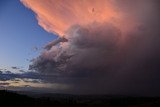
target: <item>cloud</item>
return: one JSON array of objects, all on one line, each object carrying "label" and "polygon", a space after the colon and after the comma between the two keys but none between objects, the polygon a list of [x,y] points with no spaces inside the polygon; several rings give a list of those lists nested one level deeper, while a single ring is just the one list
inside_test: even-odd
[{"label": "cloud", "polygon": [[[73,67],[75,69],[77,68],[75,67],[84,68],[80,66],[83,65],[80,61],[83,61],[84,59],[88,60],[84,64],[89,64],[83,66],[96,66],[97,64],[97,62],[94,63],[94,62],[86,59],[92,58],[100,62],[100,64],[98,65],[106,66],[102,63],[107,62],[108,62],[111,53],[114,53],[115,49],[118,48],[119,40],[121,35],[119,29],[116,28],[110,24],[107,23],[103,25],[96,25],[96,26],[93,24],[85,28],[80,27],[82,26],[78,26],[71,28],[75,32],[69,32],[70,37],[68,42],[66,42],[64,47],[57,47],[53,45],[51,49],[49,50],[47,50],[40,56],[35,60],[33,62],[34,64],[30,66],[30,69],[33,70],[41,71],[45,73],[49,72],[54,74],[54,73],[58,74],[59,71],[64,71],[64,69],[66,70],[73,71]],[[101,29],[100,31],[94,29]],[[98,57],[96,59],[96,53]],[[96,38],[99,36],[99,39]],[[107,61],[105,58],[107,58],[108,57]],[[92,52],[92,54],[89,53]],[[69,67],[72,66],[72,68]],[[80,62],[75,62],[78,61]]]},{"label": "cloud", "polygon": [[58,38],[54,40],[45,46],[44,49],[50,50],[52,47],[60,43],[61,42],[67,42],[68,41],[65,37],[62,37]]},{"label": "cloud", "polygon": [[[105,21],[111,21],[113,17],[120,17],[115,8],[110,1],[102,0],[100,2],[97,0],[89,0],[85,1],[77,0],[76,1],[70,0],[66,1],[52,0],[47,0],[44,4],[43,0],[36,1],[30,0],[21,0],[22,3],[27,7],[31,9],[35,12],[37,20],[38,20],[38,24],[46,30],[46,31],[58,34],[61,36],[63,36],[68,29],[73,25],[77,24],[81,25],[85,25],[93,22],[94,21],[103,23]],[[93,9],[94,7],[94,12],[92,11]]]},{"label": "cloud", "polygon": [[20,74],[11,73],[11,71],[7,71],[9,72],[1,73],[0,78],[1,81],[5,81],[10,80],[17,78],[23,78],[21,79],[25,78],[38,79],[39,79],[38,75],[39,77],[39,74],[30,72],[28,72]]},{"label": "cloud", "polygon": [[[121,44],[121,33],[119,29],[115,27],[111,24],[106,23],[98,25],[98,23],[92,24],[84,27],[78,26],[71,28],[68,33],[70,37],[68,42],[64,43],[64,47],[59,47],[54,46],[49,50],[44,51],[44,53],[35,60],[31,66],[31,70],[34,70],[47,75],[54,75],[58,78],[50,78],[49,81],[57,80],[60,84],[60,82],[68,84],[75,88],[73,88],[72,92],[83,93],[120,93],[127,94],[125,93],[136,94],[152,94],[158,91],[159,87],[160,88],[157,81],[159,73],[158,74],[159,68],[159,58],[158,54],[160,51],[158,47],[158,40],[156,45],[155,43],[155,39],[149,40],[153,37],[154,38],[158,36],[152,34],[154,31],[141,31],[138,26],[134,31],[129,33],[127,39],[125,43]],[[98,89],[94,89],[94,86],[99,87]],[[155,89],[151,89],[154,84]],[[144,89],[146,92],[140,91]],[[149,35],[153,35],[152,37]]]},{"label": "cloud", "polygon": [[19,70],[19,72],[25,72],[25,70]]},{"label": "cloud", "polygon": [[7,74],[12,74],[12,72],[7,70],[7,71],[4,72]]},{"label": "cloud", "polygon": [[13,69],[20,69],[17,67],[10,67]]},{"label": "cloud", "polygon": [[11,83],[0,83],[0,87],[3,86],[7,86]]},{"label": "cloud", "polygon": [[[160,79],[158,78],[160,74],[159,72],[160,56],[159,58],[160,50],[159,46],[160,44],[160,30],[159,32],[160,24],[159,20],[160,16],[158,11],[159,3],[157,0],[144,0],[128,1],[130,0],[119,1],[111,0],[111,2],[107,2],[107,7],[109,4],[109,7],[105,8],[100,4],[104,4],[103,0],[100,2],[90,3],[90,1],[86,2],[84,9],[79,7],[80,1],[67,4],[61,1],[60,4],[55,6],[50,7],[54,2],[51,0],[45,3],[40,1],[36,2],[23,0],[23,2],[26,6],[30,8],[37,14],[38,20],[41,26],[48,31],[55,33],[64,34],[67,42],[62,43],[58,44],[61,39],[57,39],[46,45],[47,49],[42,52],[40,56],[33,60],[29,70],[33,70],[42,75],[46,75],[45,79],[48,81],[56,81],[56,83],[61,83],[66,84],[73,88],[67,91],[71,93],[76,93],[117,94],[147,95],[160,95],[159,91],[160,87],[158,82]],[[88,13],[91,8],[92,11],[93,7],[95,12],[99,10],[100,12],[98,16],[89,17],[92,13]],[[100,16],[103,12],[107,9],[108,16]],[[61,9],[67,11],[66,14],[62,14]],[[68,21],[62,20],[65,16]],[[83,20],[82,16],[87,18]],[[50,10],[54,10],[53,14]],[[75,14],[76,17],[71,17]],[[86,9],[87,5],[89,10]],[[114,14],[108,14],[111,12]],[[53,15],[54,11],[56,13]],[[79,16],[77,20],[77,15]],[[59,26],[62,24],[64,26]]]},{"label": "cloud", "polygon": [[[54,78],[56,79],[56,77],[54,76],[50,76],[42,75],[38,73],[32,72],[24,72],[26,73],[16,74],[13,73],[11,74],[2,73],[0,76],[0,89],[8,88],[6,89],[8,90],[12,90],[27,91],[31,91],[36,90],[34,91],[44,92],[44,90],[48,90],[48,92],[52,90],[52,91],[54,90],[58,92],[63,92],[61,91],[68,90],[70,88],[67,84],[61,83],[54,80],[55,81],[50,81]],[[51,77],[52,79],[50,79]]]}]

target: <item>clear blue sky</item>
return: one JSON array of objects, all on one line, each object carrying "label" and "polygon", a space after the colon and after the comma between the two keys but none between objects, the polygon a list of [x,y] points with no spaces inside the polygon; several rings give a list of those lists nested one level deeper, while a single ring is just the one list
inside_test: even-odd
[{"label": "clear blue sky", "polygon": [[19,0],[0,0],[0,67],[2,66],[6,67],[16,66],[23,67],[27,68],[30,62],[26,60],[29,59],[31,59],[37,56],[39,53],[32,50],[33,47],[38,46],[36,47],[41,47],[49,41],[50,41],[57,37],[56,36],[52,34],[47,32],[44,30],[39,26],[37,21],[33,12],[25,7],[24,6]]}]

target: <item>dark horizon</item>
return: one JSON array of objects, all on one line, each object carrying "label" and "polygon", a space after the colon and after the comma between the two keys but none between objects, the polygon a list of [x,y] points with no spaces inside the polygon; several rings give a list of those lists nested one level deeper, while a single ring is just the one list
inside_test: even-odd
[{"label": "dark horizon", "polygon": [[22,94],[18,94],[14,92],[2,91],[0,91],[0,96],[1,94],[0,100],[3,102],[0,104],[7,106],[11,106],[9,105],[16,106],[25,106],[44,107],[48,107],[52,106],[57,107],[61,106],[80,107],[84,106],[87,107],[100,107],[98,106],[105,107],[115,107],[119,106],[126,107],[133,107],[131,106],[138,107],[159,107],[160,105],[160,97],[137,97],[119,96],[93,96],[75,95],[77,96],[61,94],[45,95],[39,96],[35,94],[30,96],[20,93]]}]

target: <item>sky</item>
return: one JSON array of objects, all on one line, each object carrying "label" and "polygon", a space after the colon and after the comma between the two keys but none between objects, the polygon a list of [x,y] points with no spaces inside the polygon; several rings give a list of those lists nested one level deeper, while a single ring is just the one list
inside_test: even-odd
[{"label": "sky", "polygon": [[29,60],[38,54],[35,50],[34,52],[34,47],[41,48],[44,44],[53,39],[57,37],[56,36],[43,30],[37,23],[37,21],[33,12],[24,7],[19,0],[1,0],[0,3],[0,37],[1,35],[0,43],[0,47],[1,51],[0,54],[0,65],[3,67],[8,67],[17,66],[21,67],[28,68]]},{"label": "sky", "polygon": [[0,33],[1,37],[0,42],[0,48],[2,51],[0,54],[0,65],[2,66],[0,71],[0,85],[2,89],[5,88],[12,90],[22,90],[44,92],[79,94],[103,94],[149,96],[160,96],[160,87],[159,83],[160,69],[159,65],[160,63],[160,39],[159,35],[160,21],[159,22],[160,15],[159,10],[160,4],[159,0],[125,0],[121,1],[115,0],[66,0],[68,1],[60,0],[34,0],[14,0],[10,1],[0,1],[1,8],[0,15]]},{"label": "sky", "polygon": [[[43,45],[57,37],[53,34],[47,32],[41,28],[38,24],[34,13],[23,6],[23,4],[18,0],[1,0],[0,3],[0,50],[1,48],[0,55],[0,71],[6,74],[0,76],[0,87],[4,88],[6,84],[10,83],[10,84],[14,83],[9,87],[12,87],[15,91],[14,87],[21,87],[30,86],[26,84],[29,84],[35,87],[36,83],[32,85],[32,81],[39,81],[39,79],[34,80],[30,79],[31,82],[29,83],[17,78],[14,80],[9,80],[11,79],[13,75],[11,74],[11,78],[8,74],[9,73],[16,73],[14,74],[28,72],[28,70],[29,64],[32,59],[39,54],[42,49]],[[17,82],[14,82],[19,80],[21,82],[15,83]],[[42,87],[41,84],[36,87]],[[8,79],[4,81],[4,78],[8,78]],[[26,80],[27,82],[27,79],[23,79]]]}]

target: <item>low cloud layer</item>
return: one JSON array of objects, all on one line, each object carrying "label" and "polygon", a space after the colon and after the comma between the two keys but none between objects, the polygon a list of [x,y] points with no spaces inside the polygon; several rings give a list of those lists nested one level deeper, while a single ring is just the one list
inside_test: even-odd
[{"label": "low cloud layer", "polygon": [[[107,20],[99,21],[90,21],[87,24],[83,25],[79,23],[76,23],[65,30],[64,38],[66,38],[66,42],[61,41],[61,39],[58,39],[46,45],[46,49],[42,52],[43,53],[34,60],[30,66],[30,70],[33,70],[43,75],[48,76],[48,81],[54,81],[57,83],[61,83],[69,85],[71,87],[68,93],[89,94],[116,94],[139,95],[160,95],[160,87],[159,83],[160,67],[159,68],[160,60],[160,47],[159,49],[160,43],[160,30],[159,32],[160,24],[159,20],[160,16],[158,10],[160,4],[158,0],[142,0],[128,1],[130,0],[119,1],[111,0],[115,7],[114,8],[115,9],[119,10],[122,16],[118,22],[117,16],[113,17],[114,21]],[[35,10],[37,5],[35,6],[28,3],[26,5],[39,15]],[[49,78],[49,76],[54,76],[57,78]],[[96,6],[93,10],[96,11]],[[46,9],[42,6],[41,8]],[[101,17],[98,19],[101,20]],[[112,10],[113,8],[109,8]],[[116,23],[112,23],[115,21]]]},{"label": "low cloud layer", "polygon": [[[18,91],[28,91],[45,92],[45,94],[47,89],[47,92],[54,92],[52,91],[61,92],[65,90],[68,90],[70,88],[67,84],[61,83],[55,81],[57,77],[55,76],[49,76],[44,75],[34,72],[19,73],[18,74],[12,73],[11,74],[11,70],[9,74],[8,72],[2,73],[0,75],[0,89],[4,89]],[[55,78],[54,80],[53,82],[53,78]]]}]

